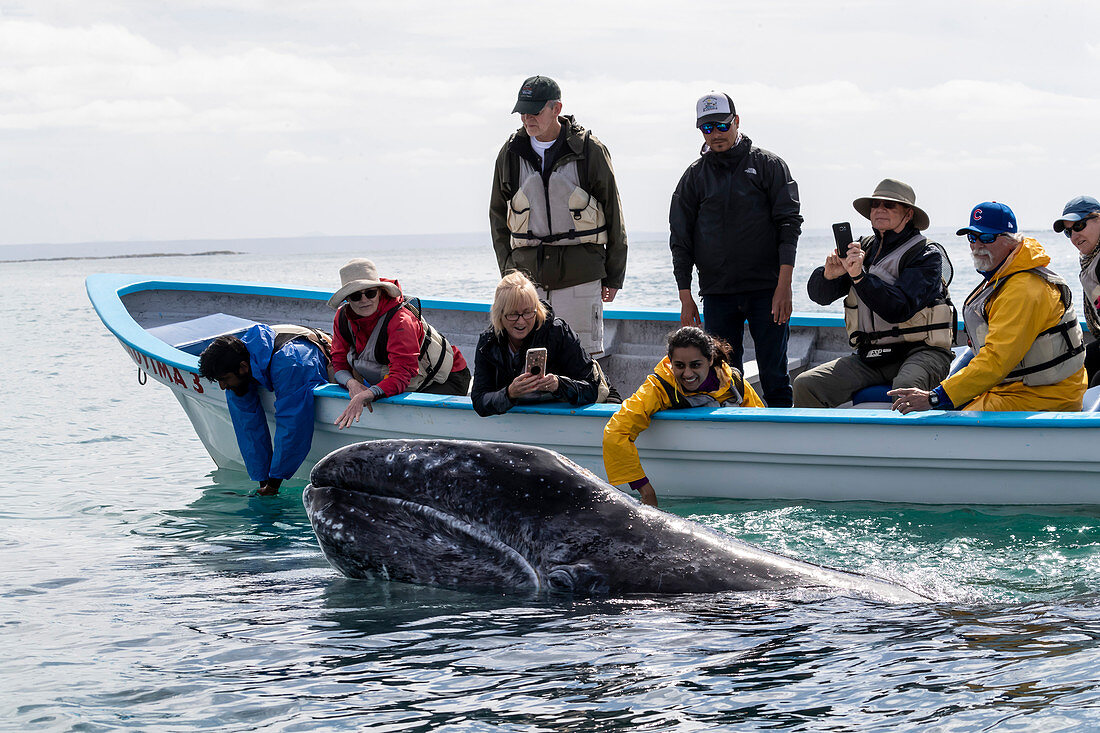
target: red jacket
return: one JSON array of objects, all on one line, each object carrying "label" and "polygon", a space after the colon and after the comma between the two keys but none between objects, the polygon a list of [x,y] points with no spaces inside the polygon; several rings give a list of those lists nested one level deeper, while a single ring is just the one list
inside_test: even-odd
[{"label": "red jacket", "polygon": [[[419,355],[424,336],[423,326],[413,313],[404,308],[399,308],[404,299],[401,295],[395,298],[382,291],[379,296],[379,305],[374,313],[366,317],[360,317],[349,308],[345,309],[355,341],[354,353],[362,353],[371,334],[381,318],[391,310],[399,309],[389,321],[387,329],[388,374],[377,385],[386,396],[394,396],[404,392],[419,370]],[[348,358],[349,346],[339,328],[339,311],[334,318],[332,352],[333,367],[335,372],[351,370]],[[467,365],[460,351],[452,345],[454,356],[452,373],[466,369]],[[385,278],[379,280],[392,283],[400,288],[398,281]]]}]

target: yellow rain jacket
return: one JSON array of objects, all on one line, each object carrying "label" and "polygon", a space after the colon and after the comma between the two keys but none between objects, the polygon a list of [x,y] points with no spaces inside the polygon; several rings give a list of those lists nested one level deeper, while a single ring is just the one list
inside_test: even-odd
[{"label": "yellow rain jacket", "polygon": [[[1029,386],[1020,381],[1001,384],[1006,375],[1015,368],[1031,347],[1037,335],[1060,322],[1064,310],[1058,290],[1034,273],[1022,273],[1009,279],[991,299],[988,306],[989,331],[985,344],[968,365],[942,382],[943,389],[956,406],[974,400],[963,409],[970,411],[1080,411],[1087,384],[1086,370],[1082,368],[1068,378],[1051,385]],[[985,286],[991,287],[1004,277],[1013,273],[1048,265],[1051,259],[1037,240],[1027,237]]]},{"label": "yellow rain jacket", "polygon": [[[667,391],[658,380],[658,376],[672,386],[679,395],[679,387],[671,370],[670,359],[666,356],[655,368],[654,373],[647,378],[633,395],[627,398],[605,426],[603,438],[603,453],[605,468],[609,482],[614,485],[622,485],[645,477],[634,441],[649,426],[653,413],[673,407]],[[749,384],[743,383],[744,396],[738,405],[725,404],[736,398],[736,393],[731,386],[733,379],[733,368],[724,362],[716,371],[722,386],[712,392],[686,394],[706,394],[723,406],[764,407],[763,403]]]}]

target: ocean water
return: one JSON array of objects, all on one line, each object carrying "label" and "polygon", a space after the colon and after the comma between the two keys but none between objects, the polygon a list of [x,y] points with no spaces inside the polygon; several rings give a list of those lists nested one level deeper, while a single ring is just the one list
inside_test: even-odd
[{"label": "ocean water", "polygon": [[[496,278],[487,247],[419,248],[405,243],[385,251],[0,263],[0,315],[9,330],[0,389],[0,620],[5,634],[0,667],[0,728],[7,730],[429,731],[800,730],[1083,730],[1100,726],[1100,507],[974,507],[768,501],[665,501],[664,508],[756,544],[812,561],[873,573],[930,594],[935,602],[906,606],[818,593],[729,593],[680,597],[564,600],[467,593],[385,582],[346,580],[325,564],[301,506],[301,485],[287,484],[278,497],[256,497],[245,475],[215,469],[173,397],[157,384],[139,385],[134,365],[100,323],[84,295],[83,280],[89,272],[116,271],[334,286],[338,267],[352,255],[369,255],[413,293],[487,300]],[[671,308],[676,302],[664,244],[638,242],[632,250],[629,281],[616,305]],[[812,311],[801,284],[831,244],[822,236],[805,238],[795,286],[796,310]],[[974,281],[962,248],[954,247],[957,301]],[[1073,277],[1074,259],[1063,239],[1049,238],[1059,271]]]}]

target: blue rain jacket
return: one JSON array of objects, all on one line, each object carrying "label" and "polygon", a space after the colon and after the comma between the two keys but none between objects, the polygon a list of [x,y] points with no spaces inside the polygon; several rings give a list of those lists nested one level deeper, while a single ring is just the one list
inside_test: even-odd
[{"label": "blue rain jacket", "polygon": [[[287,342],[278,351],[274,351],[275,331],[267,325],[259,324],[248,329],[240,338],[249,351],[252,382],[249,392],[243,398],[229,389],[225,393],[237,440],[248,474],[253,481],[261,482],[270,478],[289,479],[301,465],[311,446],[314,422],[314,388],[327,383],[327,367],[325,357],[316,346],[302,339]],[[276,431],[273,449],[266,416],[258,394],[261,387],[274,393]]]}]

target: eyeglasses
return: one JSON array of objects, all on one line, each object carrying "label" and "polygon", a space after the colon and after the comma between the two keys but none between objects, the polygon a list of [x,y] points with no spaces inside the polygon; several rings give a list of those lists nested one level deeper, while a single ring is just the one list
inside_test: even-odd
[{"label": "eyeglasses", "polygon": [[1088,224],[1091,219],[1097,218],[1096,215],[1091,215],[1072,224],[1066,226],[1063,231],[1066,237],[1070,238],[1073,232],[1081,232]]},{"label": "eyeglasses", "polygon": [[371,288],[349,294],[345,299],[349,302],[354,302],[360,300],[361,298],[369,300],[373,299],[378,295],[380,288]]},{"label": "eyeglasses", "polygon": [[903,204],[892,201],[872,200],[870,206],[870,210],[881,207],[887,210],[893,210]]},{"label": "eyeglasses", "polygon": [[975,234],[972,232],[968,232],[966,236],[969,242],[972,243],[979,242],[985,244],[991,244],[1003,234],[999,233],[985,233]]},{"label": "eyeglasses", "polygon": [[511,323],[517,323],[521,318],[524,320],[531,320],[536,315],[536,311],[533,307],[520,312],[513,312],[504,314],[502,318]]},{"label": "eyeglasses", "polygon": [[711,134],[716,130],[720,132],[728,132],[731,128],[731,123],[727,122],[720,123],[705,123],[699,126],[699,128],[703,134]]}]

